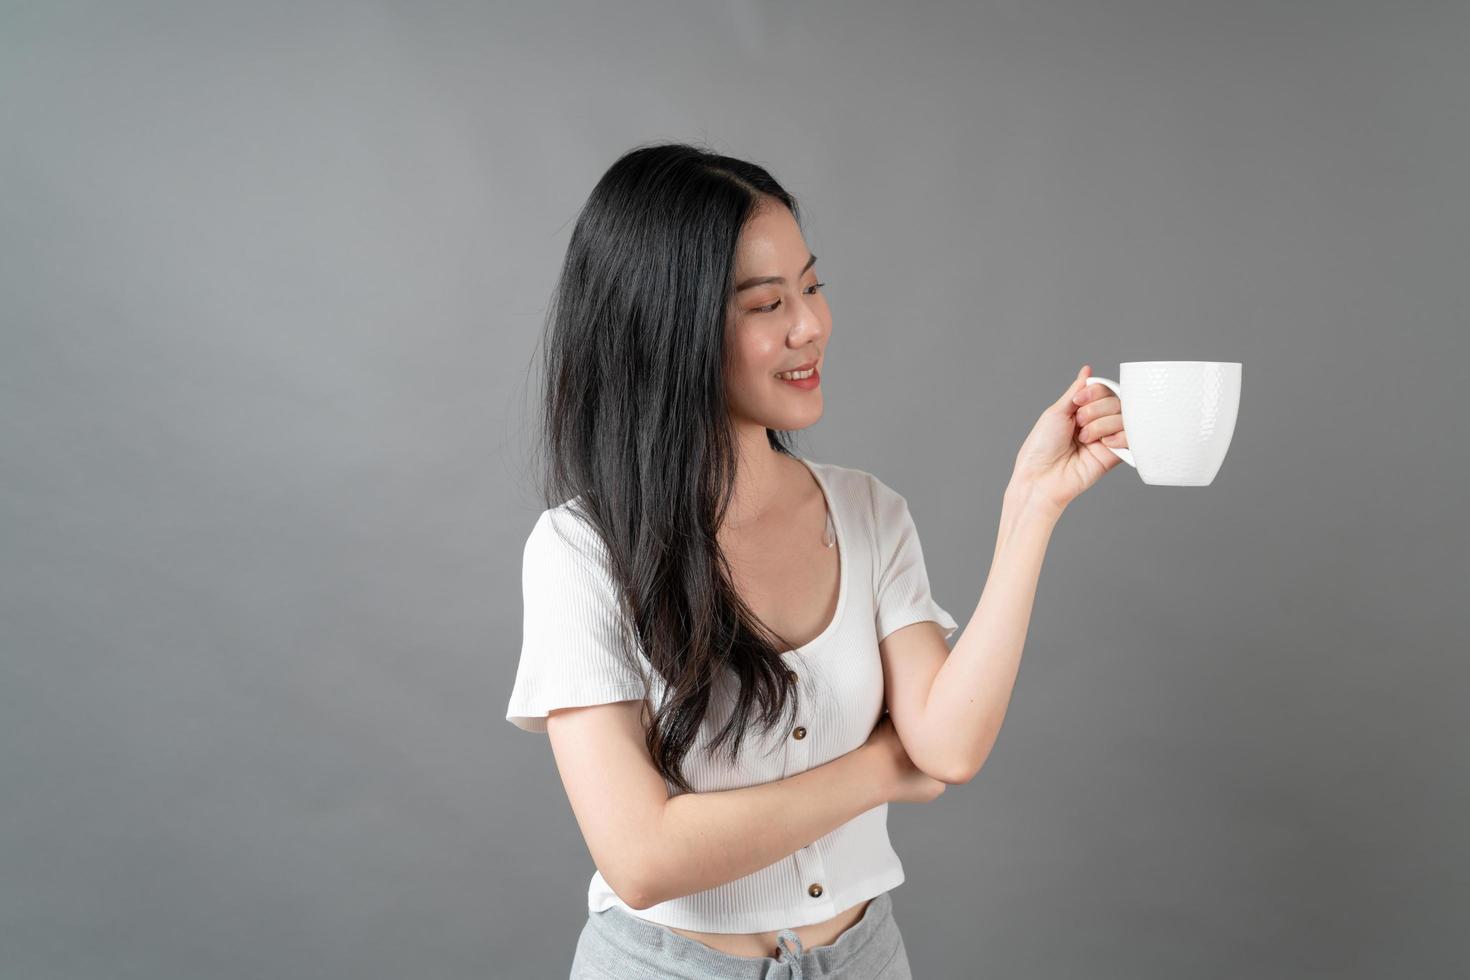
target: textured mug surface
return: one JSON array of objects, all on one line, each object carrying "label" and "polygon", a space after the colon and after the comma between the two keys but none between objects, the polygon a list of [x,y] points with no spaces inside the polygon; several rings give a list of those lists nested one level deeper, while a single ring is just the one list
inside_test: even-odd
[{"label": "textured mug surface", "polygon": [[1119,396],[1128,448],[1106,447],[1138,470],[1141,480],[1150,485],[1203,486],[1212,483],[1227,453],[1235,427],[1240,396],[1242,363],[1236,362],[1186,361],[1138,361],[1121,363],[1119,381],[1098,377],[1087,378],[1087,384],[1102,384]]}]

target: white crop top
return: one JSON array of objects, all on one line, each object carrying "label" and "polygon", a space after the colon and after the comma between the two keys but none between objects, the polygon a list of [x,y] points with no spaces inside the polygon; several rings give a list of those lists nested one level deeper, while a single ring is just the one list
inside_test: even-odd
[{"label": "white crop top", "polygon": [[[931,596],[920,541],[905,498],[866,471],[798,458],[813,472],[826,497],[839,555],[841,590],[834,618],[814,641],[782,655],[797,673],[803,699],[793,726],[805,728],[804,738],[779,729],[764,736],[752,725],[735,767],[704,750],[728,717],[734,699],[714,697],[692,750],[683,760],[684,775],[697,792],[711,792],[779,780],[826,763],[865,744],[883,711],[884,691],[878,641],[903,626],[928,619],[940,624],[947,640],[958,624]],[[523,558],[524,640],[506,718],[525,731],[545,733],[548,709],[642,698],[644,685],[617,655],[617,618],[613,579],[599,558],[607,553],[598,533],[570,509],[571,500],[542,513],[526,541]],[[790,928],[825,920],[904,881],[904,869],[887,836],[887,803],[870,809],[773,864],[725,884],[638,910],[626,906],[596,871],[587,890],[589,911],[614,907],[657,924],[699,931],[745,933]],[[665,694],[662,680],[644,660],[639,663],[657,705]]]}]

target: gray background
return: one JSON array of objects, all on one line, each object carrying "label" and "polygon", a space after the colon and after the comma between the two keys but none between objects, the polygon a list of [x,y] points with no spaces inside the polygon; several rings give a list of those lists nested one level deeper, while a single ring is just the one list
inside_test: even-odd
[{"label": "gray background", "polygon": [[0,974],[6,978],[565,977],[593,870],[544,741],[503,720],[520,644],[520,548],[540,509],[528,473],[532,350],[574,215],[612,159],[640,141],[689,138],[767,164],[802,200],[834,314],[823,421],[797,443],[807,456],[871,470],[910,499],[938,599],[966,623],[988,571],[1004,485],[1019,441],[1085,362],[1106,377],[1129,359],[1241,360],[1245,391],[1230,456],[1210,488],[1149,487],[1121,465],[1068,510],[1051,541],[1008,722],[982,774],[928,806],[894,806],[890,825],[909,878],[893,895],[917,977],[1443,977],[1462,971],[1470,903],[1465,396],[1470,308],[1470,6],[1452,3],[1109,2],[879,3],[7,3],[0,28],[3,556],[0,583]]}]

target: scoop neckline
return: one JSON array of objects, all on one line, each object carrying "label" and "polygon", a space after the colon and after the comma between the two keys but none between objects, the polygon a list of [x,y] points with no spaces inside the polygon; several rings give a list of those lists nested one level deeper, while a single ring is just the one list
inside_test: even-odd
[{"label": "scoop neckline", "polygon": [[818,635],[807,643],[782,652],[782,656],[801,654],[821,644],[835,632],[844,615],[848,599],[849,558],[847,542],[842,522],[825,479],[819,471],[819,464],[800,456],[795,456],[810,471],[823,495],[827,513],[833,525],[834,536],[839,553],[839,595],[838,604],[830,622]]}]

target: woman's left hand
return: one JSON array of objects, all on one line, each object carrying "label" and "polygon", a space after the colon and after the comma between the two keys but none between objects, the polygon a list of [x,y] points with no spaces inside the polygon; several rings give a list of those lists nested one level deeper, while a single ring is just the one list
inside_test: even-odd
[{"label": "woman's left hand", "polygon": [[1011,484],[1061,509],[1100,479],[1102,475],[1123,461],[1107,447],[1127,448],[1119,398],[1104,386],[1087,384],[1091,366],[1085,364],[1063,395],[1044,412],[1018,452]]}]

